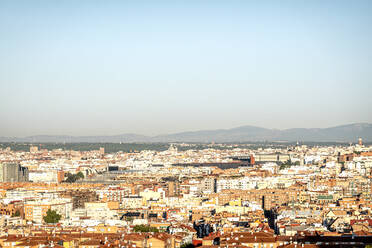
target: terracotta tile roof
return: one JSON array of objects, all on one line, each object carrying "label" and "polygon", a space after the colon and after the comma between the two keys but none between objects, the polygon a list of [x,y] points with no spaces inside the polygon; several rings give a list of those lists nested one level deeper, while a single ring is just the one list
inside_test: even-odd
[{"label": "terracotta tile roof", "polygon": [[98,245],[102,244],[102,241],[97,239],[91,239],[80,243],[80,245]]}]

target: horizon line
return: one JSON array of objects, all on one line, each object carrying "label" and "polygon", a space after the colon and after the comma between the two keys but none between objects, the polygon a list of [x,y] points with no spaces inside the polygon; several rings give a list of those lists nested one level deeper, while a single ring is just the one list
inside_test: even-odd
[{"label": "horizon line", "polygon": [[245,125],[229,128],[207,129],[202,129],[191,131],[182,131],[170,133],[166,133],[154,135],[147,135],[136,133],[131,132],[109,135],[102,134],[96,135],[75,135],[59,134],[61,135],[55,134],[39,134],[23,136],[0,136],[0,137],[5,138],[23,138],[38,137],[42,136],[47,137],[47,136],[60,137],[66,136],[71,137],[92,137],[96,136],[111,137],[125,135],[132,135],[141,136],[149,138],[152,138],[161,136],[178,134],[187,133],[210,131],[229,130],[241,128],[245,127],[249,127],[265,129],[270,130],[282,131],[294,129],[324,129],[340,127],[344,126],[359,125],[372,125],[372,123],[366,122],[352,122],[354,123],[336,125],[322,128],[318,127],[308,128],[298,127],[286,128],[282,129],[276,128],[269,128],[251,125]]}]

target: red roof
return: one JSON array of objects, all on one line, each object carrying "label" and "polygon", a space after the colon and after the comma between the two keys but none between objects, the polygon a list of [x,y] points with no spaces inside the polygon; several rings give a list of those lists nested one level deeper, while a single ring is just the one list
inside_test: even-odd
[{"label": "red roof", "polygon": [[369,226],[372,226],[372,219],[366,219],[362,220],[350,220],[350,225],[359,224],[368,223]]}]

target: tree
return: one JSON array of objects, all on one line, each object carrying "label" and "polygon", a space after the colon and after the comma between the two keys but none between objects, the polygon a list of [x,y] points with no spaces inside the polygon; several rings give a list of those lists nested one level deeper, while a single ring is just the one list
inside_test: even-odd
[{"label": "tree", "polygon": [[49,209],[47,212],[47,215],[44,216],[43,219],[46,223],[58,223],[62,216],[60,215],[54,210]]},{"label": "tree", "polygon": [[151,227],[147,225],[137,225],[135,226],[134,226],[133,230],[136,232],[159,232],[159,230],[155,227]]},{"label": "tree", "polygon": [[76,175],[74,174],[72,174],[68,173],[67,175],[67,179],[65,181],[69,183],[72,183],[76,181],[77,179]]},{"label": "tree", "polygon": [[84,179],[84,175],[81,171],[77,173],[76,176],[79,178]]},{"label": "tree", "polygon": [[67,180],[66,178],[65,182],[72,183],[76,182],[77,180],[82,179],[84,178],[84,174],[81,172],[79,172],[76,174],[67,173]]},{"label": "tree", "polygon": [[190,243],[186,243],[180,246],[182,247],[179,248],[194,248],[194,245]]},{"label": "tree", "polygon": [[20,216],[20,211],[18,208],[14,214],[12,214],[12,217],[16,217]]}]

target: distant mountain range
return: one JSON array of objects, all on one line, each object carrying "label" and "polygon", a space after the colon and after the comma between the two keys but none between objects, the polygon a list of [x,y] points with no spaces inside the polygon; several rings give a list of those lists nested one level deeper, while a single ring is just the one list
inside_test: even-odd
[{"label": "distant mountain range", "polygon": [[372,142],[372,124],[366,123],[358,123],[356,124],[345,125],[327,128],[295,128],[282,130],[276,129],[270,129],[252,126],[245,126],[229,129],[207,130],[188,132],[184,132],[165,135],[153,136],[147,136],[135,134],[127,134],[108,136],[57,136],[43,135],[23,137],[0,137],[0,142],[19,142],[44,143],[51,142],[64,143],[62,142],[71,143],[87,142],[94,143],[117,143],[121,142],[125,143],[144,142],[209,142],[245,142],[268,141],[282,141],[323,142],[356,142],[360,136],[366,142]]}]

